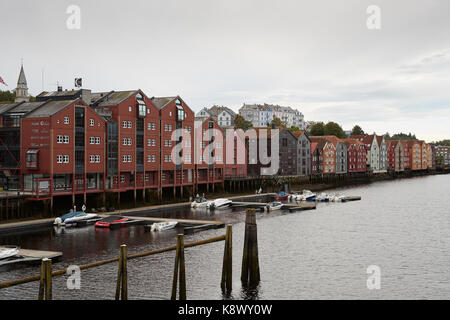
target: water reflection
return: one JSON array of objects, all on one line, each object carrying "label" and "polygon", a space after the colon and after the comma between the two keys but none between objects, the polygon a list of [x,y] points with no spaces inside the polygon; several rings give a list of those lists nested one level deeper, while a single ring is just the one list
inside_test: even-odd
[{"label": "water reflection", "polygon": [[[450,299],[450,275],[447,270],[450,260],[450,216],[448,212],[450,176],[446,175],[382,182],[328,191],[348,195],[362,196],[362,201],[344,203],[318,203],[317,209],[291,213],[287,211],[257,212],[259,255],[261,281],[256,288],[245,287],[239,282],[242,258],[245,214],[243,209],[231,209],[211,211],[190,208],[157,213],[140,213],[144,215],[185,219],[220,220],[233,225],[233,291],[225,294],[220,288],[224,242],[185,249],[188,299],[421,299]],[[127,244],[129,254],[176,245],[176,234],[182,232],[182,228],[159,232],[145,232],[143,226],[136,225],[114,230],[96,229],[92,226],[82,228],[48,229],[0,237],[1,244],[17,244],[24,248],[57,251],[63,251],[63,261],[55,264],[54,269],[61,269],[71,264],[83,264],[118,256],[120,244]],[[129,261],[129,299],[170,299],[175,252],[165,253]],[[54,279],[54,299],[110,299],[114,297],[117,268],[116,263],[82,272],[81,290],[67,290],[65,277]],[[32,284],[0,290],[0,299],[36,299],[37,287]],[[367,290],[367,266],[374,264],[381,267],[382,285],[381,290]],[[0,273],[0,282],[39,273],[39,267],[26,267]],[[213,229],[185,236],[185,243],[225,234],[225,229]]]}]

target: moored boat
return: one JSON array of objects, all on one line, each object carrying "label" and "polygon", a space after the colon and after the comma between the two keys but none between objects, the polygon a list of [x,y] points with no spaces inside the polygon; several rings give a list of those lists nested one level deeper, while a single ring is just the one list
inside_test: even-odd
[{"label": "moored boat", "polygon": [[279,200],[277,201],[284,200],[288,200],[289,195],[283,191],[280,192],[276,195],[275,200]]},{"label": "moored boat", "polygon": [[172,229],[179,223],[175,221],[168,221],[166,222],[161,222],[153,223],[151,227],[151,231],[162,231]]},{"label": "moored boat", "polygon": [[14,256],[18,254],[20,249],[18,246],[6,245],[2,246],[0,246],[0,260],[9,258]]},{"label": "moored boat", "polygon": [[219,198],[212,201],[208,201],[207,203],[207,207],[210,209],[220,209],[229,207],[232,205],[232,201],[228,199],[223,198]]},{"label": "moored boat", "polygon": [[206,208],[208,204],[208,201],[203,197],[196,197],[192,202],[191,204],[191,208]]},{"label": "moored boat", "polygon": [[97,217],[97,214],[90,213],[86,213],[82,211],[73,211],[55,219],[54,224],[55,225],[62,225],[69,226],[78,222],[93,219]]},{"label": "moored boat", "polygon": [[118,225],[123,224],[129,221],[129,220],[130,219],[115,215],[114,216],[110,216],[102,219],[102,220],[96,222],[95,225],[96,228],[110,228],[114,225]]},{"label": "moored boat", "polygon": [[270,211],[280,210],[282,208],[283,204],[281,202],[275,201],[273,202],[271,202],[266,205],[267,210]]}]

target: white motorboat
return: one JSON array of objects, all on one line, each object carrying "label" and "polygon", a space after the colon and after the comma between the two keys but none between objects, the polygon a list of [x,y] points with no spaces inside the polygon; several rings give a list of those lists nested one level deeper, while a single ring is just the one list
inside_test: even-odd
[{"label": "white motorboat", "polygon": [[191,204],[191,208],[206,208],[208,204],[208,201],[203,197],[196,197],[192,202]]},{"label": "white motorboat", "polygon": [[282,208],[283,204],[283,203],[276,201],[272,202],[271,202],[266,205],[267,211],[271,211],[280,210]]},{"label": "white motorboat", "polygon": [[151,227],[151,231],[162,231],[171,229],[175,227],[178,223],[179,222],[174,221],[170,221],[168,222],[163,222],[153,223]]},{"label": "white motorboat", "polygon": [[6,259],[14,256],[18,254],[20,249],[18,246],[14,246],[7,245],[3,246],[0,246],[0,260],[2,259]]},{"label": "white motorboat", "polygon": [[220,198],[213,201],[208,201],[207,206],[210,209],[218,209],[227,208],[231,206],[232,205],[232,201],[228,199],[222,198]]},{"label": "white motorboat", "polygon": [[316,194],[312,192],[309,190],[303,190],[302,194],[300,196],[300,201],[315,201],[316,199]]},{"label": "white motorboat", "polygon": [[62,216],[55,219],[54,224],[59,226],[63,225],[65,226],[69,226],[76,223],[76,222],[93,219],[99,216],[96,214],[90,213],[86,213],[82,211],[76,211],[74,212],[70,212],[67,214]]},{"label": "white motorboat", "polygon": [[344,197],[344,196],[339,195],[335,194],[337,195],[330,195],[329,201],[332,202],[341,202]]},{"label": "white motorboat", "polygon": [[316,201],[319,202],[326,202],[330,201],[330,196],[326,193],[322,193],[316,196]]}]

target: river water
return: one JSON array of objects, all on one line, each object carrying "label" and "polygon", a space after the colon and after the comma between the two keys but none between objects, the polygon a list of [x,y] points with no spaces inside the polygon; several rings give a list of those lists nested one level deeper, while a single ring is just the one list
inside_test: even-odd
[{"label": "river water", "polygon": [[[341,194],[362,196],[362,200],[348,203],[320,203],[315,210],[292,213],[285,212],[257,213],[258,235],[261,282],[258,288],[250,292],[241,287],[240,270],[243,246],[245,213],[243,209],[209,213],[188,209],[164,214],[172,217],[222,220],[233,225],[233,289],[231,296],[223,297],[220,286],[224,242],[220,242],[186,249],[187,299],[421,299],[450,299],[450,175],[437,175],[376,183],[330,190]],[[178,229],[157,233],[145,232],[143,226],[131,226],[117,230],[97,230],[92,226],[62,230],[49,229],[10,236],[0,236],[0,244],[17,244],[24,248],[58,251],[63,251],[63,260],[53,265],[56,270],[72,264],[79,265],[117,256],[121,244],[128,244],[128,254],[175,245]],[[170,299],[175,252],[165,253],[128,261],[128,299]],[[53,299],[114,299],[117,263],[82,271],[80,290],[69,290],[66,283],[68,276],[61,276],[53,279]],[[0,290],[0,299],[37,299],[38,282]],[[31,266],[0,273],[0,282],[39,273],[39,266]],[[185,243],[224,234],[225,229],[216,229],[185,236]],[[369,265],[378,267],[380,289],[368,289],[367,281],[375,275],[367,273]]]}]

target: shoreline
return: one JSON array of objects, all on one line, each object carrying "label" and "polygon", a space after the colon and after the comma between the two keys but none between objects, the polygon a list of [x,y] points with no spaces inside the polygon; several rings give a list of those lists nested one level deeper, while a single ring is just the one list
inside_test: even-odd
[{"label": "shoreline", "polygon": [[[441,174],[449,174],[446,172],[422,172],[411,174],[411,171],[406,173],[394,175],[386,173],[379,173],[368,176],[353,176],[339,177],[343,179],[335,179],[328,182],[330,183],[295,183],[295,179],[287,178],[288,181],[284,181],[281,183],[290,183],[290,192],[300,192],[305,189],[317,192],[347,186],[352,186],[370,184],[375,182],[429,176]],[[27,219],[8,221],[0,221],[0,235],[8,234],[9,235],[29,231],[38,230],[53,226],[53,222],[56,217],[42,218],[31,217]],[[190,206],[190,202],[176,202],[172,203],[144,206],[116,210],[108,212],[95,212],[101,215],[121,215],[125,214],[139,216],[140,213],[156,213],[185,208]],[[276,191],[272,187],[273,191],[265,190],[267,192],[261,194],[247,193],[236,195],[224,192],[209,193],[210,198],[216,198],[225,197],[232,200],[246,200],[259,199],[262,197],[275,195]]]}]

